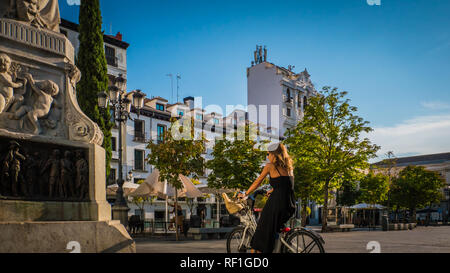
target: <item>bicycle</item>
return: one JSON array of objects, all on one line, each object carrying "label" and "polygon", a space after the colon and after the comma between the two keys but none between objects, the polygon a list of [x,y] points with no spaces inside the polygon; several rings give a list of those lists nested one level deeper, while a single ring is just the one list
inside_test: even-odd
[{"label": "bicycle", "polygon": [[[231,214],[237,214],[241,221],[241,226],[236,227],[233,231],[228,234],[226,243],[227,247],[227,253],[246,253],[251,250],[250,243],[257,227],[257,222],[253,210],[256,196],[260,194],[266,194],[267,190],[263,189],[259,189],[246,200],[237,199],[237,192],[231,200],[226,194],[223,194],[227,208]],[[312,230],[309,230],[305,228],[293,228],[292,224],[295,217],[293,217],[288,221],[291,222],[291,227],[282,229],[278,234],[278,238],[275,244],[274,253],[325,253],[325,250],[323,246],[325,242],[321,236]]]}]

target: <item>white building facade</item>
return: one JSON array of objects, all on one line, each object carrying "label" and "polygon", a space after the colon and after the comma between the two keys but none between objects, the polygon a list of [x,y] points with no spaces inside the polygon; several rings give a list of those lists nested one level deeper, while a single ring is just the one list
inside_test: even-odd
[{"label": "white building facade", "polygon": [[264,58],[262,55],[262,49],[260,46],[255,53],[255,59],[252,63],[251,67],[247,69],[248,87],[248,105],[256,107],[257,114],[253,114],[249,108],[250,116],[250,120],[255,121],[256,117],[258,123],[267,124],[267,128],[271,131],[277,131],[280,137],[284,137],[287,129],[296,126],[303,117],[304,108],[311,96],[318,95],[306,69],[302,72],[298,74],[292,71],[292,66],[288,69],[278,66],[272,63],[267,62],[267,50],[264,48]]}]

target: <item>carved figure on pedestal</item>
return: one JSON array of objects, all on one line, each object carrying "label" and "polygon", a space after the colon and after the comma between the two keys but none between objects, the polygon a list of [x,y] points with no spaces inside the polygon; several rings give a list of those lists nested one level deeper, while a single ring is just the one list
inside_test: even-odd
[{"label": "carved figure on pedestal", "polygon": [[58,33],[59,29],[60,18],[58,0],[0,0],[0,17],[5,17],[22,21],[28,23],[33,26],[39,28],[43,28],[52,30]]},{"label": "carved figure on pedestal", "polygon": [[[21,174],[21,162],[25,161],[25,156],[19,153],[20,145],[16,142],[11,140],[9,150],[7,155],[5,159],[5,163],[4,167],[10,169],[7,171],[11,187],[11,194],[16,197],[20,195],[18,191],[19,186],[23,195],[28,195],[25,183],[24,185],[24,180]],[[19,181],[23,182],[19,185]]]},{"label": "carved figure on pedestal", "polygon": [[78,67],[73,64],[70,64],[70,63],[66,65],[66,69],[67,69],[71,85],[75,88],[76,88],[77,83],[80,81],[81,77],[81,72],[78,68]]},{"label": "carved figure on pedestal", "polygon": [[60,184],[64,191],[65,195],[64,197],[75,197],[74,182],[74,165],[72,162],[71,157],[72,159],[72,154],[70,151],[66,151],[64,155],[64,157],[61,161],[61,182]]},{"label": "carved figure on pedestal", "polygon": [[88,194],[89,180],[89,167],[88,163],[84,157],[84,151],[80,150],[76,152],[76,180],[75,187],[78,192],[80,200],[82,200],[86,198]]},{"label": "carved figure on pedestal", "polygon": [[30,197],[35,195],[36,193],[40,195],[41,191],[40,186],[38,182],[39,178],[40,163],[39,158],[39,153],[34,153],[33,155],[29,154],[27,154],[25,162],[25,165],[26,175],[25,175],[28,193]]},{"label": "carved figure on pedestal", "polygon": [[48,116],[53,103],[55,98],[59,93],[59,88],[57,84],[49,80],[35,82],[31,74],[27,74],[25,77],[29,82],[35,98],[33,106],[23,105],[14,107],[18,108],[16,112],[10,114],[8,118],[19,120],[26,115],[31,125],[31,131],[35,134],[41,134],[41,128],[38,120]]},{"label": "carved figure on pedestal", "polygon": [[6,154],[3,159],[1,169],[0,183],[1,181],[0,195],[7,196],[10,192],[10,187],[9,183],[10,179],[9,173],[10,169],[10,165],[8,161],[6,161],[6,157],[9,156]]},{"label": "carved figure on pedestal", "polygon": [[16,101],[24,100],[21,95],[14,95],[14,89],[20,88],[24,87],[24,92],[26,85],[26,79],[24,83],[18,82],[14,82],[12,78],[10,68],[11,70],[11,60],[8,55],[2,53],[0,56],[0,113],[8,111],[12,104]]},{"label": "carved figure on pedestal", "polygon": [[[49,189],[49,197],[52,198],[54,197],[54,190],[59,190],[58,184],[60,180],[61,161],[60,160],[60,151],[58,150],[54,150],[50,158],[48,159],[41,172],[41,176],[42,175],[48,170],[49,170],[49,179],[48,183]],[[59,196],[57,197],[63,197],[59,191]],[[56,185],[56,189],[55,188]]]},{"label": "carved figure on pedestal", "polygon": [[17,0],[17,15],[19,20],[31,23],[31,25],[36,27],[39,28],[47,28],[47,26],[43,19],[41,18],[40,13],[39,1],[37,0]]}]

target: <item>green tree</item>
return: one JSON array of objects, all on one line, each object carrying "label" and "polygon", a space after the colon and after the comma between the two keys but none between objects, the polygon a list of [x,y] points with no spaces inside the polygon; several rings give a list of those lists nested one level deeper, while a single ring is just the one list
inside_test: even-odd
[{"label": "green tree", "polygon": [[350,181],[343,183],[343,184],[338,193],[337,198],[337,204],[341,206],[347,206],[349,207],[355,205],[360,195],[360,191],[357,188],[357,182],[355,181]]},{"label": "green tree", "polygon": [[389,177],[385,175],[381,174],[376,174],[369,172],[366,176],[361,179],[360,184],[360,194],[358,200],[358,202],[367,204],[372,205],[384,203],[385,200],[387,200],[389,188]]},{"label": "green tree", "polygon": [[290,152],[296,160],[301,161],[314,171],[313,177],[318,183],[322,183],[324,202],[322,217],[322,230],[327,232],[327,215],[330,189],[339,189],[346,177],[352,177],[361,170],[367,168],[369,159],[375,157],[379,147],[372,144],[368,138],[362,138],[362,133],[368,133],[373,130],[364,119],[356,115],[357,108],[349,104],[350,100],[344,98],[348,92],[338,92],[337,88],[324,87],[320,95],[310,98],[309,103],[305,110],[305,115],[302,121],[295,127],[287,131],[285,143],[289,146]]},{"label": "green tree", "polygon": [[422,166],[408,166],[399,173],[398,177],[394,178],[392,182],[391,202],[399,208],[407,208],[410,212],[410,222],[416,222],[416,210],[421,209],[436,203],[440,202],[443,197],[442,189],[445,185],[445,181],[439,174],[439,173],[427,170]]},{"label": "green tree", "polygon": [[238,131],[235,132],[234,139],[224,139],[216,141],[212,154],[213,158],[206,163],[206,167],[211,170],[207,180],[209,187],[219,189],[223,188],[228,189],[246,189],[250,187],[252,183],[256,180],[262,168],[262,164],[267,152],[255,147],[257,143],[251,136],[252,128],[253,125],[246,125],[245,130],[245,136],[241,136]]},{"label": "green tree", "polygon": [[98,124],[104,135],[103,147],[106,151],[106,174],[109,178],[110,170],[110,162],[112,157],[111,134],[111,130],[114,125],[111,121],[110,109],[100,110],[97,104],[97,93],[107,90],[108,85],[107,66],[104,49],[103,33],[101,32],[102,22],[99,0],[82,0],[80,5],[79,22],[79,39],[80,43],[76,66],[80,69],[82,76],[80,81],[77,86],[77,98],[81,109],[89,118]]},{"label": "green tree", "polygon": [[379,204],[383,203],[387,198],[389,187],[389,177],[382,174],[375,174],[370,171],[360,182],[360,195],[357,202],[366,203],[372,205]]},{"label": "green tree", "polygon": [[[205,149],[203,136],[199,139],[195,139],[193,121],[189,116],[180,120],[172,119],[171,129],[165,133],[163,142],[159,144],[151,142],[147,145],[150,152],[147,158],[147,162],[155,167],[160,171],[160,181],[166,181],[176,189],[182,189],[182,183],[179,179],[179,175],[190,176],[197,180],[203,173],[204,167],[204,159],[202,155]],[[177,220],[176,223],[176,235],[177,241],[179,236]],[[175,209],[178,205],[178,196],[175,196]],[[178,136],[181,135],[188,136],[184,138]]]},{"label": "green tree", "polygon": [[309,164],[305,164],[300,161],[296,161],[294,157],[294,174],[295,178],[294,189],[296,198],[301,199],[301,208],[300,212],[301,216],[301,225],[306,226],[307,217],[311,212],[311,208],[308,207],[309,202],[313,201],[317,204],[323,204],[322,183],[318,182],[314,177],[315,172],[314,171]]}]

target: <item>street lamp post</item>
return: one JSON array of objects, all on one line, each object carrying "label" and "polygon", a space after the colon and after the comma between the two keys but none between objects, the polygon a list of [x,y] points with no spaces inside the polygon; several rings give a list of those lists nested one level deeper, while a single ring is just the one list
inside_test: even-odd
[{"label": "street lamp post", "polygon": [[112,218],[115,220],[119,220],[124,226],[128,226],[128,214],[129,208],[126,200],[123,194],[124,193],[123,188],[124,181],[123,174],[123,161],[122,156],[123,152],[122,141],[123,137],[122,124],[127,122],[128,118],[132,120],[130,113],[132,104],[137,111],[139,117],[140,111],[143,107],[145,94],[138,90],[132,93],[133,99],[131,100],[127,97],[131,94],[126,94],[126,81],[121,74],[115,80],[114,85],[108,88],[108,93],[102,92],[98,94],[98,103],[100,108],[107,109],[108,105],[110,106],[113,111],[113,121],[119,123],[119,166],[118,170],[119,172],[117,181],[118,187],[115,203],[112,208]]}]

